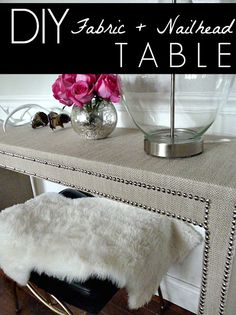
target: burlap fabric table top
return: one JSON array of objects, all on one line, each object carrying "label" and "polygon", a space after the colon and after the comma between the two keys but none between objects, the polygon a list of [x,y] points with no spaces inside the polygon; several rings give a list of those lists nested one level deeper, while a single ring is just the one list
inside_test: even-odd
[{"label": "burlap fabric table top", "polygon": [[97,141],[80,139],[76,133],[71,128],[59,129],[53,132],[48,128],[43,128],[34,130],[29,127],[8,128],[6,135],[0,128],[0,142],[2,148],[12,148],[17,147],[18,153],[22,152],[29,155],[34,155],[46,158],[50,158],[77,164],[84,160],[87,166],[96,167],[96,163],[107,170],[108,165],[136,170],[140,170],[150,172],[159,175],[165,175],[170,176],[207,183],[236,188],[236,182],[234,178],[232,170],[236,171],[235,161],[236,151],[236,142],[222,143],[216,142],[206,143],[204,147],[204,154],[190,158],[178,159],[165,159],[148,156],[143,149],[143,136],[138,130],[121,128],[116,130],[109,138]]},{"label": "burlap fabric table top", "polygon": [[143,149],[143,136],[139,131],[131,129],[117,129],[109,138],[101,140],[83,140],[69,127],[52,132],[48,127],[34,130],[29,126],[8,129],[6,135],[0,130],[0,166],[8,169],[43,178],[98,195],[134,205],[147,210],[161,213],[205,228],[206,234],[203,264],[202,287],[199,308],[199,314],[205,314],[209,315],[224,314],[232,315],[236,314],[236,306],[230,296],[232,283],[230,282],[234,251],[234,240],[236,188],[236,165],[235,161],[236,151],[236,143],[215,143],[205,144],[205,150],[203,154],[190,158],[169,160],[148,156]]}]

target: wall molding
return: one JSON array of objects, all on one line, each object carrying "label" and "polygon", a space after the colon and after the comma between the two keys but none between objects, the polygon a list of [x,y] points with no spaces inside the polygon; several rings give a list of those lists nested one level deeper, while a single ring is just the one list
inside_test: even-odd
[{"label": "wall molding", "polygon": [[[0,95],[0,106],[2,106],[5,110],[9,108],[9,113],[10,112],[17,107],[26,104],[36,104],[52,110],[58,109],[62,109],[63,105],[58,102],[58,101],[54,99],[52,95],[46,95],[38,94],[40,95],[32,94],[25,95],[17,94],[19,95],[16,94],[12,95]],[[135,126],[124,106],[120,104],[117,104],[116,107],[118,115],[118,122],[117,127],[127,127],[134,128]],[[5,114],[4,117],[0,107],[0,121],[5,118]],[[70,111],[70,107],[66,108]]]},{"label": "wall molding", "polygon": [[[161,287],[163,294],[164,299],[166,299],[171,302],[182,307],[183,308],[192,312],[197,315],[198,310],[198,306],[200,294],[200,288],[176,278],[171,276],[167,274],[167,275],[163,277],[163,279],[161,283]],[[158,293],[155,294],[158,295]]]},{"label": "wall molding", "polygon": [[[0,104],[3,108],[11,110],[15,109],[18,106],[26,104],[37,104],[50,109],[56,109],[62,108],[59,102],[54,99],[52,95],[44,94],[9,94],[0,95]],[[215,122],[212,126],[207,133],[211,134],[215,134],[225,136],[236,136],[236,126],[234,121],[236,113],[236,92],[232,92],[230,96],[228,102],[220,111]],[[118,122],[117,127],[137,128],[126,110],[123,104],[117,104],[116,107],[118,115]],[[3,119],[2,114],[0,108],[0,120]],[[191,113],[191,108],[189,111],[184,111]],[[207,109],[207,103],[206,105],[206,111]]]},{"label": "wall molding", "polygon": [[[52,95],[34,94],[13,94],[9,95],[5,94],[7,95],[0,95],[0,105],[4,107],[14,108],[17,106],[29,103],[33,103],[37,104],[42,105],[42,103],[49,104],[53,107],[54,107],[59,105],[58,101],[54,99]],[[228,104],[221,109],[220,113],[221,115],[228,114],[236,114],[236,92],[232,93],[228,101]],[[117,104],[116,107],[118,111],[123,111],[127,112],[123,104]]]}]

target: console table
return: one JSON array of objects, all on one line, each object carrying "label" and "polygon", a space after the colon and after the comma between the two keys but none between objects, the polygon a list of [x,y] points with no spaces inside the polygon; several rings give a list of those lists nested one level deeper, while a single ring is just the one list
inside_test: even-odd
[{"label": "console table", "polygon": [[100,196],[135,206],[141,208],[145,211],[151,211],[203,227],[205,231],[205,241],[203,257],[202,280],[198,314],[203,315],[236,315],[236,300],[233,294],[236,289],[236,274],[232,272],[234,265],[236,214],[236,143],[212,143],[206,144],[204,154],[190,158],[169,160],[153,157],[146,155],[143,149],[143,135],[135,129],[118,129],[107,139],[94,141],[88,140],[81,140],[75,132],[69,127],[52,132],[48,127],[34,130],[29,126],[8,128],[6,135],[0,130],[0,167],[41,178]]}]

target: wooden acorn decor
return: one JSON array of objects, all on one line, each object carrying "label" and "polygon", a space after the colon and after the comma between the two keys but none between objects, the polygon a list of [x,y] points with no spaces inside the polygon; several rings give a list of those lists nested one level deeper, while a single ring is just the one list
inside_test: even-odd
[{"label": "wooden acorn decor", "polygon": [[43,112],[37,112],[34,116],[33,120],[32,121],[32,128],[35,129],[35,128],[48,125],[49,120],[48,119],[48,115]]},{"label": "wooden acorn decor", "polygon": [[70,116],[64,113],[60,114],[59,114],[55,112],[50,112],[48,115],[43,112],[37,112],[34,116],[31,124],[33,129],[35,129],[39,127],[43,127],[48,125],[49,123],[49,127],[53,130],[56,129],[57,126],[64,128],[64,123],[67,123],[71,121]]}]

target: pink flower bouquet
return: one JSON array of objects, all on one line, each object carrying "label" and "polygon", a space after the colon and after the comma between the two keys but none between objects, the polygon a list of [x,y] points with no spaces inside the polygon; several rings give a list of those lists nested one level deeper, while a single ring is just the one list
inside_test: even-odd
[{"label": "pink flower bouquet", "polygon": [[104,100],[109,102],[118,103],[120,100],[120,93],[117,75],[113,74],[62,74],[58,76],[55,82],[52,86],[53,96],[61,103],[67,106],[75,105],[81,108],[87,107],[91,109],[97,108]]}]

